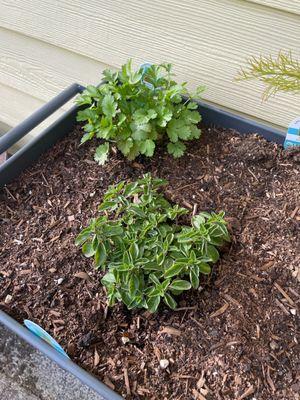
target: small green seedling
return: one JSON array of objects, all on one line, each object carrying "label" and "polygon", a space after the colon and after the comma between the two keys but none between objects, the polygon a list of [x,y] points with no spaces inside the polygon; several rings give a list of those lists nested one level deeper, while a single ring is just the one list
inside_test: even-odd
[{"label": "small green seedling", "polygon": [[[196,102],[191,101],[192,98],[198,98],[203,91],[204,87],[198,87],[194,94],[190,94],[186,88],[186,83],[179,84],[174,81],[171,64],[151,65],[147,68],[140,67],[137,71],[133,71],[131,59],[119,71],[115,72],[108,70],[103,71],[104,83],[98,87],[88,86],[77,99],[77,104],[85,109],[78,111],[77,120],[85,122],[84,129],[85,133],[80,142],[84,143],[96,137],[101,140],[101,144],[97,147],[94,158],[100,164],[104,164],[109,156],[110,145],[114,145],[131,161],[141,154],[149,157],[153,156],[157,143],[166,140],[168,152],[175,157],[179,157],[183,155],[186,148],[184,141],[200,138],[201,132],[197,125],[201,119]],[[186,96],[187,100],[183,103],[182,96]]]},{"label": "small green seedling", "polygon": [[130,309],[143,307],[155,313],[162,299],[170,308],[175,309],[177,304],[175,297],[183,292],[192,288],[197,289],[201,278],[201,274],[209,274],[211,270],[211,265],[219,259],[218,247],[230,240],[223,212],[217,214],[204,212],[192,217],[191,226],[179,225],[178,218],[189,211],[177,205],[171,205],[157,189],[166,184],[164,180],[152,177],[148,173],[135,182],[130,183],[122,182],[109,188],[104,197],[103,203],[99,206],[100,216],[92,220],[89,226],[81,231],[76,240],[76,245],[82,246],[83,254],[87,257],[93,257],[96,268],[101,268],[105,273],[102,279],[102,284],[106,287],[109,305],[113,305],[118,301],[122,301]]}]

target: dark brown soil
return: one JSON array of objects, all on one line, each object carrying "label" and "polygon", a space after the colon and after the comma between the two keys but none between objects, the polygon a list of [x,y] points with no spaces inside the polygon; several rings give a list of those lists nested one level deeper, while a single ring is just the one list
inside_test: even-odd
[{"label": "dark brown soil", "polygon": [[[175,161],[162,150],[151,160],[130,163],[117,154],[102,169],[92,161],[93,148],[89,145],[78,147],[80,132],[78,127],[70,136],[59,143],[16,181],[1,192],[0,219],[1,232],[0,279],[0,307],[21,322],[25,317],[36,321],[58,340],[76,362],[99,377],[127,399],[197,399],[201,400],[236,399],[278,400],[299,399],[300,387],[299,311],[300,297],[299,273],[300,171],[300,150],[284,152],[280,146],[267,142],[255,135],[243,137],[232,131],[205,129],[200,140],[190,144],[186,156]],[[224,253],[211,278],[197,291],[192,291],[180,299],[180,308],[175,312],[162,307],[154,316],[143,310],[130,312],[120,305],[108,310],[105,295],[91,259],[86,259],[74,244],[74,238],[91,217],[97,214],[97,207],[108,185],[123,179],[134,179],[147,171],[170,180],[165,194],[171,200],[191,209],[204,210],[225,210],[232,235],[232,244]],[[165,370],[160,367],[161,359],[168,359],[169,365]]]}]

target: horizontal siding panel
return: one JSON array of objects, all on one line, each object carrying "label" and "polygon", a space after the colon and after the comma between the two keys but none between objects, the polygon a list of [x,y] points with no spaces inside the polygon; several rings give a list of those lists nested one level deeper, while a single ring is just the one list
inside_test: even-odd
[{"label": "horizontal siding panel", "polygon": [[[66,70],[63,65],[67,61],[62,54],[62,48],[89,58],[101,61],[101,65],[106,64],[118,67],[130,57],[134,58],[136,64],[147,61],[154,62],[168,61],[175,65],[179,81],[188,80],[193,87],[202,82],[208,87],[205,98],[215,103],[285,127],[299,110],[294,97],[290,95],[280,95],[266,103],[261,103],[261,85],[257,83],[238,83],[233,80],[239,67],[248,56],[263,53],[277,54],[279,49],[292,49],[296,57],[300,57],[299,48],[300,27],[298,15],[283,12],[246,1],[236,0],[188,0],[184,2],[177,0],[146,0],[140,3],[136,0],[90,1],[44,0],[42,4],[37,0],[0,0],[1,14],[1,25],[6,28],[34,38],[61,48],[56,50],[62,55],[58,59],[51,53],[45,50],[43,62],[36,57],[30,47],[26,50],[28,67],[34,63],[30,57],[40,64],[37,74],[31,74],[32,78],[19,76],[19,83],[11,76],[10,84],[14,87],[24,90],[22,79],[27,80],[27,85],[36,85],[36,91],[43,85],[39,75],[51,65],[53,81],[59,80],[61,69],[64,76],[69,73],[76,77],[83,74],[81,61],[76,62]],[[63,84],[54,82],[58,89]],[[7,69],[2,78],[9,73]],[[75,72],[70,71],[73,65]]]},{"label": "horizontal siding panel", "polygon": [[[13,127],[17,125],[39,108],[45,103],[41,100],[33,97],[29,95],[8,86],[0,84],[0,119],[1,123],[7,126]],[[63,108],[57,111],[48,118],[18,142],[17,146],[13,146],[13,150],[15,150],[21,146],[48,126],[64,113],[64,111],[70,107],[68,103],[63,110]]]},{"label": "horizontal siding panel", "polygon": [[248,1],[262,5],[289,12],[300,15],[300,1],[298,0],[246,0]]},{"label": "horizontal siding panel", "polygon": [[91,83],[98,83],[101,79],[102,70],[108,67],[108,66],[97,61],[29,37],[6,29],[0,28],[0,82],[14,88],[46,101],[74,82],[78,82],[84,85]]},{"label": "horizontal siding panel", "polygon": [[11,126],[8,125],[4,123],[0,120],[0,136],[1,136],[11,129]]},{"label": "horizontal siding panel", "polygon": [[14,126],[20,123],[34,111],[42,106],[44,102],[29,95],[14,89],[6,85],[0,84],[0,90],[1,94],[0,99],[0,120],[4,123],[10,126]]}]

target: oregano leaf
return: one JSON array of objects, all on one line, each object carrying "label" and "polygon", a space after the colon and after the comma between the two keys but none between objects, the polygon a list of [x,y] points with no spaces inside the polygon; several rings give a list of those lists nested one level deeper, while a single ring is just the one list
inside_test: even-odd
[{"label": "oregano leaf", "polygon": [[191,287],[191,283],[185,280],[183,280],[177,279],[179,280],[174,280],[170,285],[169,287],[170,289],[182,291],[183,290],[189,290]]},{"label": "oregano leaf", "polygon": [[95,267],[102,268],[105,274],[100,282],[106,287],[108,304],[113,306],[117,301],[121,301],[130,309],[144,307],[155,313],[161,301],[171,308],[176,308],[176,303],[174,296],[180,295],[183,291],[198,288],[201,274],[209,274],[211,270],[211,264],[218,259],[219,255],[216,246],[229,238],[223,212],[217,213],[209,213],[205,212],[193,217],[191,226],[178,225],[177,216],[186,214],[187,210],[176,205],[170,204],[159,189],[167,183],[162,179],[146,174],[135,182],[128,182],[122,181],[109,187],[99,208],[100,216],[92,219],[89,226],[83,229],[76,239],[76,245],[82,246],[82,252],[87,257],[94,257]]},{"label": "oregano leaf", "polygon": [[93,243],[91,242],[87,242],[83,244],[82,249],[83,254],[87,257],[92,257],[95,253],[95,249],[93,247]]}]

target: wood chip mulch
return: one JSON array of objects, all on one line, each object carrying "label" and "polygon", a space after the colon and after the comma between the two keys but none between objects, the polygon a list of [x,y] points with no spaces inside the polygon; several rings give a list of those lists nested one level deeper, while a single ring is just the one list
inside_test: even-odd
[{"label": "wood chip mulch", "polygon": [[[92,162],[93,145],[78,146],[81,133],[79,128],[55,146],[17,180],[0,192],[0,307],[19,321],[28,318],[40,324],[64,347],[72,359],[127,399],[169,400],[173,399],[220,400],[246,399],[259,400],[299,400],[300,386],[299,310],[300,300],[300,234],[300,150],[283,151],[281,146],[267,142],[256,135],[242,136],[235,132],[212,128],[204,129],[201,139],[190,144],[184,157],[175,161],[161,149],[152,160],[140,159],[132,163],[115,153],[103,168]],[[144,310],[129,311],[121,304],[111,309],[107,309],[105,294],[100,284],[100,272],[94,271],[91,259],[85,259],[74,243],[75,237],[92,216],[97,215],[97,208],[108,185],[123,179],[135,179],[147,171],[170,180],[164,194],[170,199],[192,210],[225,210],[233,242],[223,253],[210,278],[202,281],[200,289],[182,295],[177,312],[162,307],[155,316]]]}]

